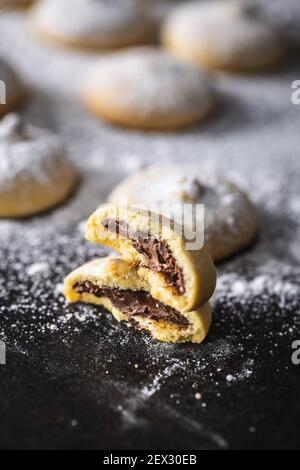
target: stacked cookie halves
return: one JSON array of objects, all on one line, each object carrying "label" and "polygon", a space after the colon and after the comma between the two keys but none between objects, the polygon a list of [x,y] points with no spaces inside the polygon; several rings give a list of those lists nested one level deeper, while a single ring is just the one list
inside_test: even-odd
[{"label": "stacked cookie halves", "polygon": [[202,342],[208,333],[211,323],[211,308],[208,302],[214,292],[216,281],[216,272],[211,256],[203,249],[187,251],[190,234],[186,234],[181,226],[158,214],[140,209],[111,205],[107,205],[98,209],[90,218],[87,224],[86,237],[90,241],[108,246],[119,252],[122,256],[97,259],[77,269],[65,279],[64,292],[68,302],[84,302],[104,306],[119,321],[124,321],[140,330],[147,330],[157,340],[172,342]]}]

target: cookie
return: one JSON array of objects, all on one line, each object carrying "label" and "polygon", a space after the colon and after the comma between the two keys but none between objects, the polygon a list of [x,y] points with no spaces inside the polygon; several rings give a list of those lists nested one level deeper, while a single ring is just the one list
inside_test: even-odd
[{"label": "cookie", "polygon": [[67,197],[74,188],[77,181],[77,173],[67,155],[65,147],[55,135],[23,123],[17,115],[7,115],[0,123],[0,217],[25,217],[43,211],[60,203]]},{"label": "cookie", "polygon": [[0,10],[3,6],[3,8],[21,8],[26,7],[30,5],[35,1],[33,0],[0,0]]},{"label": "cookie", "polygon": [[23,88],[19,79],[13,68],[0,58],[0,118],[18,106],[23,96],[24,92]]},{"label": "cookie", "polygon": [[187,126],[195,123],[207,116],[214,103],[214,94],[207,78],[202,72],[192,65],[181,62],[157,48],[136,48],[128,51],[110,55],[101,59],[94,69],[90,71],[90,76],[84,91],[84,99],[89,109],[100,117],[113,123],[125,126],[146,129],[167,129]]},{"label": "cookie", "polygon": [[194,310],[208,302],[214,291],[216,282],[216,271],[210,255],[203,249],[188,250],[189,233],[183,230],[183,227],[156,213],[136,208],[108,205],[103,205],[89,218],[86,229],[86,238],[91,242],[104,244],[122,254],[123,258],[136,268],[138,276],[148,285],[151,296],[157,300],[176,309],[183,311]]},{"label": "cookie", "polygon": [[40,0],[32,10],[31,23],[34,30],[43,38],[55,43],[70,47],[105,49],[131,46],[148,42],[154,31],[154,25],[152,17],[148,14],[147,9],[137,0],[115,0],[111,1],[103,0]]},{"label": "cookie", "polygon": [[283,40],[277,29],[266,20],[260,13],[258,9],[244,2],[232,0],[212,1],[194,1],[180,6],[174,10],[166,20],[162,29],[162,41],[165,47],[177,56],[210,69],[220,69],[232,71],[255,71],[273,66],[280,60],[283,54],[284,46]]},{"label": "cookie", "polygon": [[[256,210],[245,193],[234,184],[215,172],[193,165],[168,165],[170,166],[151,167],[141,171],[120,183],[109,196],[108,201],[113,204],[127,204],[131,205],[142,204],[149,208],[159,206],[164,215],[176,218],[181,217],[183,204],[204,204],[205,210],[205,246],[215,261],[219,261],[236,253],[246,247],[253,241],[258,229],[258,220]],[[203,223],[201,219],[196,226],[198,232],[203,232]],[[188,229],[192,223],[187,221]]]},{"label": "cookie", "polygon": [[66,279],[64,285],[64,294],[69,302],[83,302],[103,306],[119,321],[124,321],[139,330],[149,331],[153,338],[167,342],[190,342],[201,343],[207,335],[211,324],[211,307],[207,304],[196,311],[182,312],[154,299],[149,292],[149,287],[146,282],[139,277],[136,270],[123,259],[110,257],[93,261],[72,272]]}]

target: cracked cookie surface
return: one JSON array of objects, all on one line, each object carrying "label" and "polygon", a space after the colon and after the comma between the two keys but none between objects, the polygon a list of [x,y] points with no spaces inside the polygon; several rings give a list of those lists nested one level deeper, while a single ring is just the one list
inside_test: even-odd
[{"label": "cracked cookie surface", "polygon": [[[159,207],[161,212],[168,217],[181,219],[183,206],[186,204],[195,206],[199,204],[204,205],[204,229],[205,246],[215,261],[220,261],[238,252],[248,246],[254,239],[258,231],[258,219],[256,210],[249,198],[239,187],[224,176],[212,170],[195,165],[169,165],[165,166],[152,166],[133,175],[120,183],[109,195],[108,202],[114,204],[142,205],[148,208]],[[188,227],[194,223],[197,231],[203,232],[203,220],[192,217],[190,221],[185,221]]]}]

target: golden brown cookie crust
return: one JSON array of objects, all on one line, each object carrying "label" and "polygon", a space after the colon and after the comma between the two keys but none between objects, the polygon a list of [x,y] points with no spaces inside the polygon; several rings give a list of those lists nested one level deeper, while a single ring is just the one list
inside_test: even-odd
[{"label": "golden brown cookie crust", "polygon": [[0,122],[0,132],[1,136],[0,147],[0,217],[10,218],[15,217],[26,217],[49,209],[63,202],[70,193],[74,190],[78,180],[78,173],[69,159],[65,148],[57,137],[49,133],[23,123],[17,115],[8,115]]},{"label": "golden brown cookie crust", "polygon": [[133,46],[150,42],[153,37],[156,27],[152,18],[141,4],[132,0],[119,1],[119,5],[101,0],[89,4],[90,0],[76,0],[76,2],[69,0],[45,0],[37,4],[32,10],[31,19],[32,30],[43,39],[58,46],[86,49],[114,49]]},{"label": "golden brown cookie crust", "polygon": [[239,1],[219,1],[213,2],[189,2],[178,7],[166,20],[162,30],[162,41],[165,47],[176,56],[209,69],[219,69],[238,72],[254,72],[274,67],[282,59],[285,48],[285,42],[276,28],[263,18],[260,12]]},{"label": "golden brown cookie crust", "polygon": [[129,325],[133,324],[137,329],[149,331],[154,339],[166,342],[188,342],[201,343],[208,334],[212,320],[211,309],[208,303],[196,311],[188,312],[178,312],[184,319],[186,323],[184,327],[165,320],[159,320],[139,315],[137,310],[133,317],[126,315],[122,310],[109,296],[104,295],[98,296],[94,294],[78,292],[76,288],[79,284],[89,283],[98,288],[118,289],[125,292],[147,291],[149,287],[138,275],[134,267],[121,258],[102,258],[88,263],[74,271],[67,277],[64,283],[64,294],[69,302],[83,302],[101,306],[110,311],[117,321],[126,321]]},{"label": "golden brown cookie crust", "polygon": [[[214,291],[216,283],[216,271],[211,256],[203,249],[192,250],[188,251],[185,236],[182,226],[173,223],[168,219],[152,212],[130,207],[125,207],[110,205],[105,205],[97,210],[89,219],[86,229],[86,238],[90,241],[104,244],[121,253],[125,260],[137,267],[138,276],[144,280],[149,286],[151,296],[161,302],[183,311],[189,311],[198,308],[208,302]],[[181,282],[180,287],[171,284],[165,274],[165,269],[160,272],[152,268],[143,250],[139,250],[134,242],[125,235],[119,236],[107,229],[106,221],[112,220],[126,223],[130,231],[134,234],[150,233],[150,238],[165,244],[169,252],[168,257],[172,256],[177,265]]]}]

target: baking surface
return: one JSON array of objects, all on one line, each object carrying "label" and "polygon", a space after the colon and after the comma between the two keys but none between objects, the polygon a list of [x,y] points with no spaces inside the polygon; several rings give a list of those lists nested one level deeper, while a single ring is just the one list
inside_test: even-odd
[{"label": "baking surface", "polygon": [[[111,127],[91,117],[83,108],[78,97],[85,75],[98,56],[48,47],[32,36],[22,13],[0,13],[0,53],[14,64],[27,83],[29,96],[21,112],[31,122],[54,130],[69,144],[74,160],[82,171],[81,187],[66,204],[42,216],[22,221],[0,221],[0,337],[7,345],[7,365],[0,365],[0,448],[194,449],[263,448],[300,448],[300,367],[292,364],[292,342],[300,339],[300,193],[299,184],[300,170],[299,141],[300,107],[291,103],[291,82],[299,78],[299,50],[295,50],[281,71],[255,76],[218,75],[215,79],[217,88],[223,96],[217,112],[204,125],[179,133],[143,133]],[[82,263],[105,253],[104,249],[84,241],[83,222],[122,178],[150,163],[170,163],[185,161],[216,168],[229,175],[249,192],[259,209],[261,221],[260,237],[250,249],[218,267],[219,281],[213,301],[214,321],[210,335],[202,346],[161,344],[116,322],[106,313],[94,307],[80,305],[66,306],[60,292],[62,280],[68,272]],[[283,2],[276,1],[271,3],[275,13],[287,22],[287,30],[293,33],[300,24],[299,4],[294,0]]]}]

